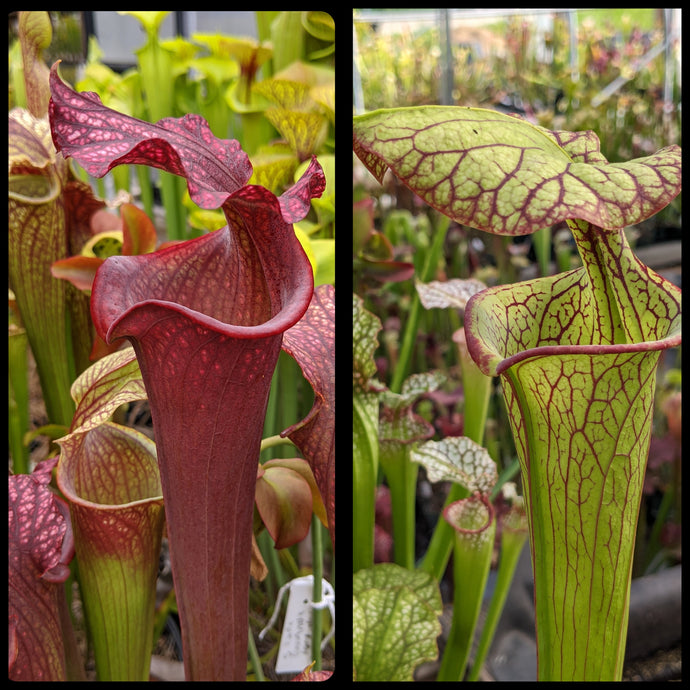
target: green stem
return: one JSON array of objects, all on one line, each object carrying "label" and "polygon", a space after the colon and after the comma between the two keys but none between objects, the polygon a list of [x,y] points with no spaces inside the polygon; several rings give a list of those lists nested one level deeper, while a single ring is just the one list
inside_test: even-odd
[{"label": "green stem", "polygon": [[8,383],[9,387],[8,420],[8,432],[10,453],[12,461],[12,471],[16,474],[27,474],[29,470],[29,451],[23,440],[25,434],[29,429],[29,396],[28,389],[27,356],[28,339],[25,331],[17,329],[13,332],[11,327],[8,339],[8,360],[9,370]]},{"label": "green stem", "polygon": [[106,191],[104,178],[95,179],[98,196],[103,199],[107,198],[106,197]]},{"label": "green stem", "polygon": [[532,240],[540,271],[542,276],[546,277],[551,274],[550,267],[551,239],[551,227],[547,226],[533,233]]},{"label": "green stem", "polygon": [[186,221],[182,204],[182,197],[179,190],[178,180],[184,180],[164,171],[160,171],[161,196],[166,216],[165,220],[167,236],[167,240],[182,240],[186,239]]},{"label": "green stem", "polygon": [[130,189],[130,165],[122,165],[124,166],[119,166],[112,170],[112,176],[116,195],[121,189],[129,193]]},{"label": "green stem", "polygon": [[271,445],[264,445],[265,441],[273,437],[277,433],[278,425],[277,417],[278,413],[279,390],[278,367],[277,367],[273,374],[264,423],[263,432],[264,440],[262,440],[260,458],[261,462],[268,460],[270,456],[267,450]]},{"label": "green stem", "polygon": [[665,522],[670,509],[673,503],[673,488],[668,488],[664,494],[658,509],[656,517],[648,540],[646,552],[645,574],[651,573],[650,566],[654,557],[661,551],[662,547],[660,539],[660,534]]},{"label": "green stem", "polygon": [[169,615],[177,612],[175,592],[174,588],[172,588],[155,611],[154,623],[153,640],[154,647],[164,631]]},{"label": "green stem", "polygon": [[241,120],[242,132],[241,139],[243,148],[250,156],[256,154],[260,147],[265,144],[270,138],[273,131],[269,122],[265,117],[264,112],[248,112],[246,113],[241,113]]},{"label": "green stem", "polygon": [[[312,601],[316,603],[320,602],[322,598],[322,585],[323,569],[322,565],[323,553],[323,544],[321,524],[317,518],[313,514],[311,529],[312,550],[313,592]],[[314,608],[312,612],[312,657],[315,663],[314,670],[321,670],[322,666],[321,648],[322,632],[322,610]]]},{"label": "green stem", "polygon": [[284,585],[287,580],[284,573],[280,558],[280,552],[275,549],[275,544],[270,535],[265,529],[257,536],[257,543],[261,552],[262,557],[268,569],[269,575],[263,582],[266,588],[268,599],[274,601],[278,590]]},{"label": "green stem", "polygon": [[463,434],[480,445],[483,445],[488,410],[492,384],[492,378],[483,374],[472,360],[465,349],[460,355],[460,360],[465,400],[463,415]]},{"label": "green stem", "polygon": [[374,566],[374,555],[375,494],[379,460],[378,433],[378,394],[361,394],[353,396],[353,572]]},{"label": "green stem", "polygon": [[394,560],[398,565],[413,570],[415,565],[415,506],[416,484],[419,465],[410,461],[409,456],[409,445],[394,442],[390,442],[380,449],[380,456],[381,466],[386,476],[391,498],[393,521]]},{"label": "green stem", "polygon": [[[409,451],[404,450],[401,458],[388,464],[387,474],[393,505],[393,525],[396,563],[410,569],[414,567],[415,555],[415,497],[417,482],[418,465],[409,461]],[[418,330],[422,307],[419,297],[415,289],[403,337],[400,353],[391,384],[391,391],[399,393],[409,370]],[[439,216],[432,244],[426,256],[421,278],[422,282],[428,282],[434,274],[450,222],[446,216]]]},{"label": "green stem", "polygon": [[[480,611],[491,561],[496,524],[495,518],[491,512],[489,524],[478,534],[475,530],[469,533],[455,532],[453,581],[454,579],[454,594],[453,615],[446,645],[437,677],[438,681],[463,680]],[[473,525],[466,528],[473,529]]]},{"label": "green stem", "polygon": [[248,628],[248,647],[250,663],[255,675],[255,679],[260,682],[265,681],[265,678],[260,658],[255,643],[251,627]]},{"label": "green stem", "polygon": [[271,25],[272,23],[279,13],[279,11],[276,10],[272,11],[256,11],[255,14],[259,42],[269,41],[271,38]]},{"label": "green stem", "polygon": [[135,165],[136,171],[139,182],[141,200],[144,210],[149,218],[154,222],[154,212],[153,189],[151,183],[149,172],[149,168],[145,166]]},{"label": "green stem", "polygon": [[[442,517],[439,517],[430,542],[419,568],[440,581],[443,577],[452,550],[453,536],[452,530]],[[453,502],[467,497],[469,493],[466,488],[458,484],[453,484],[450,489],[444,505],[444,509]]]},{"label": "green stem", "polygon": [[527,530],[513,530],[504,525],[501,540],[501,552],[495,586],[487,614],[481,633],[480,639],[472,666],[468,674],[467,681],[477,681],[480,672],[494,636],[495,630],[504,607],[516,567],[521,553],[528,536]]},{"label": "green stem", "polygon": [[[137,51],[139,70],[149,116],[152,122],[156,122],[162,118],[174,116],[174,93],[173,62],[172,53],[162,46],[158,36],[159,24],[153,23],[145,26],[148,42]],[[166,215],[166,224],[167,240],[186,240],[186,213],[182,203],[186,183],[184,179],[160,170],[160,180],[162,200]]]},{"label": "green stem", "polygon": [[[479,444],[483,443],[492,379],[484,375],[470,357],[465,349],[460,348],[460,358],[465,398],[464,419],[464,435]],[[439,518],[420,568],[439,580],[443,577],[453,546],[454,530],[443,518]],[[454,502],[468,496],[468,489],[455,483],[450,490],[443,508]]]},{"label": "green stem", "polygon": [[[408,374],[412,354],[416,340],[421,309],[421,303],[418,295],[415,290],[412,300],[410,309],[403,336],[399,359],[393,375],[390,390],[395,393],[399,393],[403,382]],[[433,242],[427,255],[422,274],[420,278],[422,282],[429,282],[433,277],[436,269],[450,221],[448,217],[438,214]]]},{"label": "green stem", "polygon": [[[279,415],[278,422],[281,428],[274,428],[274,434],[288,428],[302,417],[300,404],[304,396],[300,396],[300,387],[303,382],[303,378],[299,366],[295,360],[282,350],[279,356],[277,369],[280,393],[279,398],[280,404],[278,409]],[[282,457],[288,457],[287,453],[282,453]]]},{"label": "green stem", "polygon": [[262,451],[278,446],[285,445],[290,445],[294,447],[294,443],[290,439],[286,437],[284,438],[279,435],[275,435],[270,437],[263,439],[260,446]]},{"label": "green stem", "polygon": [[[270,448],[275,448],[281,446],[290,445],[291,449],[284,453],[282,447],[278,453],[274,450],[270,457],[294,457],[294,445],[289,438],[281,438],[279,435],[281,431],[288,428],[299,418],[301,410],[299,388],[302,376],[295,360],[286,353],[281,351],[273,376],[263,431],[264,437],[261,444],[262,453]],[[267,452],[261,460],[269,459]]]}]

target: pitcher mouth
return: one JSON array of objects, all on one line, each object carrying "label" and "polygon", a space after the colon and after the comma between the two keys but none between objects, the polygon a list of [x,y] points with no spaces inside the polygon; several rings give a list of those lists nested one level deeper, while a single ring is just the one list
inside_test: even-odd
[{"label": "pitcher mouth", "polygon": [[[264,287],[259,308],[255,309],[248,303],[245,311],[241,311],[232,301],[232,294],[220,304],[198,290],[193,273],[184,278],[190,284],[189,295],[182,294],[186,288],[177,280],[176,267],[184,264],[186,254],[194,251],[209,255],[224,243],[224,235],[229,235],[232,231],[227,227],[179,245],[174,245],[155,254],[110,257],[99,268],[93,287],[95,294],[105,283],[109,299],[91,303],[95,325],[104,333],[104,339],[109,343],[118,338],[134,335],[128,324],[132,318],[152,309],[188,319],[199,327],[225,337],[240,339],[258,339],[270,337],[283,332],[297,323],[307,310],[313,291],[313,273],[308,259],[299,246],[290,246],[289,267],[282,272],[288,275],[280,279],[270,274],[263,274]],[[144,285],[137,287],[133,283],[140,277]],[[217,269],[217,277],[224,277],[221,269]],[[234,294],[243,296],[241,287]],[[231,266],[233,257],[227,256],[227,261]],[[219,290],[225,290],[220,280]],[[241,276],[237,281],[241,286]]]},{"label": "pitcher mouth", "polygon": [[302,309],[302,305],[295,302],[290,302],[271,318],[263,323],[249,326],[233,325],[189,308],[175,302],[165,300],[149,299],[136,303],[124,311],[112,324],[107,332],[105,340],[110,344],[115,340],[133,335],[127,331],[126,324],[128,318],[137,312],[152,307],[158,307],[187,318],[196,323],[199,327],[215,333],[222,337],[238,339],[260,339],[279,335],[297,323],[306,311],[306,306]]},{"label": "pitcher mouth", "polygon": [[550,345],[540,346],[523,351],[502,360],[496,367],[495,374],[500,375],[512,366],[527,359],[546,356],[579,355],[612,355],[625,353],[650,352],[673,348],[681,345],[682,335],[676,334],[661,340],[649,341],[638,343],[583,345]]},{"label": "pitcher mouth", "polygon": [[680,292],[674,285],[669,292],[667,306],[670,312],[666,318],[660,316],[634,331],[622,330],[599,332],[601,318],[611,316],[606,314],[597,315],[596,309],[591,307],[590,288],[582,279],[586,277],[584,266],[564,273],[512,284],[488,288],[471,296],[465,308],[465,333],[468,351],[482,372],[489,376],[500,375],[515,364],[531,358],[549,356],[564,357],[576,355],[599,356],[662,350],[680,346],[682,338],[681,325]]}]

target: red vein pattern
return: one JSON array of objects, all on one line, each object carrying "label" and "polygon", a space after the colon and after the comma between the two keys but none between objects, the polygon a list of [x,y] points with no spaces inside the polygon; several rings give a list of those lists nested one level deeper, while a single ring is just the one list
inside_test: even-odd
[{"label": "red vein pattern", "polygon": [[607,164],[593,132],[552,132],[500,113],[472,108],[428,107],[375,112],[355,119],[354,150],[381,183],[388,168],[433,207],[464,224],[498,234],[525,234],[565,220],[572,229],[583,263],[581,268],[554,276],[484,290],[470,297],[465,309],[465,331],[469,353],[485,375],[500,375],[520,462],[532,543],[540,679],[580,680],[620,678],[633,547],[650,437],[656,370],[661,350],[681,344],[681,291],[637,260],[627,242],[622,228],[648,218],[669,203],[681,190],[681,152],[678,146],[667,147],[650,156],[625,163]]},{"label": "red vein pattern", "polygon": [[380,183],[388,167],[407,186],[433,207],[460,223],[498,234],[515,235],[526,234],[569,218],[583,219],[603,228],[620,228],[651,216],[670,202],[680,190],[681,155],[679,146],[670,146],[651,156],[626,163],[608,164],[600,152],[596,138],[592,133],[552,132],[499,112],[472,108],[429,106],[375,112],[355,118],[353,139],[354,151]]},{"label": "red vein pattern", "polygon": [[251,177],[252,166],[237,140],[220,140],[213,135],[205,120],[195,113],[179,118],[165,118],[154,124],[124,115],[104,106],[97,94],[90,92],[74,92],[59,79],[56,62],[50,73],[51,97],[49,111],[53,141],[56,149],[66,157],[75,157],[86,171],[95,177],[101,177],[114,167],[123,163],[149,165],[187,178],[190,196],[202,208],[214,209],[221,207],[226,197],[243,187]]},{"label": "red vein pattern", "polygon": [[56,147],[97,176],[124,162],[150,165],[186,177],[191,198],[203,208],[223,208],[229,225],[219,230],[147,255],[110,257],[103,263],[94,280],[91,304],[94,326],[107,343],[127,337],[134,346],[151,407],[181,623],[187,679],[198,680],[244,680],[246,675],[247,626],[251,532],[257,464],[270,383],[285,331],[296,324],[308,308],[313,294],[313,270],[290,225],[308,212],[311,198],[325,189],[325,176],[314,158],[302,178],[279,199],[264,187],[247,184],[252,167],[236,141],[216,140],[202,119],[192,114],[178,120],[168,118],[151,125],[106,109],[94,94],[75,94],[60,81],[55,64],[51,71],[51,129]]},{"label": "red vein pattern", "polygon": [[329,532],[335,548],[335,326],[335,288],[330,285],[321,285],[316,288],[310,305],[304,317],[294,326],[285,332],[283,340],[283,349],[297,361],[314,391],[315,399],[312,409],[304,420],[284,431],[281,435],[287,436],[296,444],[310,464],[328,514]]},{"label": "red vein pattern", "polygon": [[9,677],[14,680],[66,680],[66,666],[64,652],[65,633],[61,624],[61,607],[64,603],[64,583],[70,572],[68,565],[74,554],[74,542],[67,504],[50,490],[51,472],[57,461],[56,457],[40,463],[32,474],[10,476],[8,482],[9,521],[8,526],[9,595],[8,606],[10,641],[14,640],[14,653],[10,655]]}]

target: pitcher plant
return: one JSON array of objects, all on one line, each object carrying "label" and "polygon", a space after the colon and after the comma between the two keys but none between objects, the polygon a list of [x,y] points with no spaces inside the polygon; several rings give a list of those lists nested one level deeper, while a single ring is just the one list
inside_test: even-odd
[{"label": "pitcher plant", "polygon": [[583,266],[557,275],[486,289],[470,298],[464,315],[468,350],[484,374],[500,378],[521,466],[522,484],[528,516],[534,577],[539,680],[621,680],[625,648],[633,550],[650,439],[657,364],[662,351],[681,344],[681,290],[640,262],[629,245],[623,228],[649,218],[670,203],[681,190],[681,149],[674,144],[646,157],[622,163],[608,163],[593,132],[550,131],[515,117],[479,108],[432,106],[377,111],[354,118],[354,151],[380,183],[388,169],[430,205],[459,223],[498,235],[523,235],[565,221],[574,236]]},{"label": "pitcher plant", "polygon": [[108,344],[126,337],[134,347],[151,409],[182,636],[187,680],[243,680],[246,675],[248,632],[248,600],[254,496],[262,431],[271,380],[285,332],[303,318],[314,293],[312,267],[291,226],[309,212],[311,198],[320,195],[326,182],[315,157],[300,180],[279,198],[262,186],[247,184],[253,169],[238,141],[216,139],[203,119],[195,114],[148,123],[106,108],[94,93],[75,93],[58,77],[57,62],[51,70],[50,124],[55,148],[67,158],[72,157],[90,174],[99,178],[119,164],[149,165],[186,178],[191,199],[202,208],[223,208],[228,225],[221,229],[146,255],[109,257],[98,270],[92,289],[91,310],[96,331]]}]

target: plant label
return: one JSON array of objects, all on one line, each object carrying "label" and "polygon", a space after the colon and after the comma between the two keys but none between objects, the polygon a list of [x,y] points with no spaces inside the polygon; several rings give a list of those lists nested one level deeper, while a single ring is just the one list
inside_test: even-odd
[{"label": "plant label", "polygon": [[309,666],[312,661],[312,599],[313,587],[312,582],[298,579],[291,583],[285,618],[276,665],[276,673],[297,673]]},{"label": "plant label", "polygon": [[321,643],[322,650],[334,632],[335,609],[334,604],[335,596],[333,588],[327,581],[322,579],[322,599],[318,602],[313,602],[313,575],[308,575],[294,579],[282,586],[278,593],[277,600],[273,615],[266,626],[259,634],[259,639],[263,639],[264,635],[274,624],[278,615],[283,594],[288,591],[288,601],[276,666],[276,673],[297,673],[303,671],[314,661],[312,649],[312,609],[329,608],[332,620],[331,629]]}]

